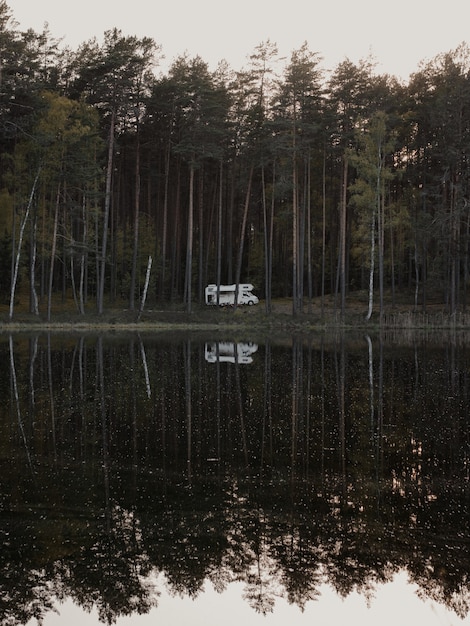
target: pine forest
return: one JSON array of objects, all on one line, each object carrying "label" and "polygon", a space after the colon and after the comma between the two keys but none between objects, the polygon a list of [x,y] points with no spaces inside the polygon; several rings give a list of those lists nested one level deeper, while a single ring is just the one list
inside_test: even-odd
[{"label": "pine forest", "polygon": [[164,50],[151,38],[137,38],[114,28],[72,50],[53,37],[45,25],[43,32],[20,31],[7,2],[0,0],[0,299],[11,319],[19,308],[51,318],[53,301],[69,302],[79,314],[100,313],[118,304],[137,311],[145,291],[147,303],[175,304],[188,312],[204,303],[205,285],[253,283],[268,314],[274,299],[287,297],[298,314],[314,299],[333,298],[339,314],[344,315],[349,293],[361,292],[367,317],[383,311],[384,297],[393,302],[406,292],[420,311],[438,299],[450,315],[466,310],[470,267],[470,49],[465,43],[426,62],[417,60],[416,70],[406,82],[377,72],[372,57],[353,64],[347,57],[333,69],[324,68],[321,54],[304,44],[281,60],[275,42],[265,41],[247,54],[246,67],[237,70],[222,62],[212,71],[204,59],[181,54],[164,73],[160,68]]}]

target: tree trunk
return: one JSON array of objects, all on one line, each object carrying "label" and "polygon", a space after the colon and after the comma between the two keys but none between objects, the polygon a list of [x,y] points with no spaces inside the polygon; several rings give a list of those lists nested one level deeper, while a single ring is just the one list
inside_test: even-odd
[{"label": "tree trunk", "polygon": [[51,259],[50,263],[49,274],[48,297],[47,316],[47,321],[50,321],[51,317],[52,294],[53,288],[53,280],[55,260],[56,248],[57,241],[58,219],[60,199],[60,195],[61,183],[59,183],[57,191],[54,215],[54,219],[52,239]]},{"label": "tree trunk", "polygon": [[385,229],[384,224],[385,205],[383,175],[384,160],[382,143],[380,140],[378,145],[377,164],[376,200],[377,222],[378,252],[379,278],[379,311],[380,323],[382,322],[384,309],[384,233]]},{"label": "tree trunk", "polygon": [[97,306],[98,314],[102,314],[104,306],[104,291],[106,264],[107,246],[108,230],[111,202],[111,188],[113,167],[114,155],[115,129],[115,112],[113,109],[111,117],[108,145],[108,155],[106,177],[104,214],[101,253],[101,260],[97,300]]},{"label": "tree trunk", "polygon": [[88,231],[88,225],[86,211],[86,201],[85,196],[83,196],[82,203],[82,217],[83,227],[82,238],[82,250],[80,256],[80,268],[79,291],[79,311],[82,316],[85,312],[85,296],[84,291],[86,267],[86,250]]},{"label": "tree trunk", "polygon": [[140,305],[138,317],[139,321],[143,312],[147,295],[148,288],[152,263],[152,258],[153,257],[149,256],[148,261],[145,282],[143,292]]},{"label": "tree trunk", "polygon": [[274,227],[275,196],[274,190],[275,182],[275,163],[273,163],[272,191],[271,198],[270,224],[269,231],[269,240],[268,249],[269,253],[268,274],[269,303],[269,313],[272,309],[272,282],[273,260],[273,249]]},{"label": "tree trunk", "polygon": [[36,175],[30,195],[26,211],[20,226],[19,238],[13,268],[13,273],[11,283],[9,314],[9,319],[12,320],[14,309],[14,301],[19,268],[22,244],[25,227],[28,219],[35,193],[41,170],[40,166]]},{"label": "tree trunk", "polygon": [[346,304],[346,238],[347,216],[347,197],[348,175],[348,161],[346,153],[343,158],[343,173],[342,190],[340,222],[340,249],[339,270],[341,301],[340,312],[341,310],[341,319],[344,320]]},{"label": "tree trunk", "polygon": [[324,315],[325,299],[325,288],[326,256],[326,152],[324,148],[323,155],[322,178],[322,245],[321,276],[321,318],[323,319]]},{"label": "tree trunk", "polygon": [[294,110],[293,143],[292,172],[292,216],[293,220],[292,229],[292,292],[293,314],[296,315],[299,311],[299,292],[298,269],[299,232],[299,213],[298,204],[297,179],[296,136],[296,128],[295,107]]},{"label": "tree trunk", "polygon": [[186,262],[185,285],[184,291],[185,295],[186,309],[188,313],[191,313],[192,303],[192,267],[193,245],[193,232],[194,210],[194,176],[195,170],[193,161],[191,161],[190,166],[189,193],[188,218],[187,229],[187,241]]},{"label": "tree trunk", "polygon": [[307,215],[307,266],[308,288],[308,296],[309,300],[308,307],[310,313],[312,308],[313,290],[312,260],[312,236],[311,213],[311,203],[310,199],[311,193],[311,169],[310,154],[309,154],[307,166],[307,179],[306,183],[307,187],[306,193],[307,193],[306,207]]},{"label": "tree trunk", "polygon": [[140,189],[141,185],[140,164],[140,131],[138,127],[137,129],[135,173],[135,186],[134,209],[134,231],[133,250],[130,285],[129,304],[130,311],[135,309],[135,295],[137,279],[138,250],[139,244],[140,211]]},{"label": "tree trunk", "polygon": [[216,280],[217,290],[216,301],[218,306],[220,302],[221,267],[222,265],[222,220],[223,198],[223,162],[221,158],[219,169],[219,198],[218,203],[217,226],[217,238],[216,271]]},{"label": "tree trunk", "polygon": [[372,213],[371,226],[371,230],[370,234],[371,240],[370,263],[369,278],[369,291],[368,312],[366,316],[366,321],[370,320],[372,314],[373,308],[373,300],[374,282],[375,260],[375,207]]},{"label": "tree trunk", "polygon": [[163,213],[162,235],[161,256],[161,272],[159,293],[162,300],[165,292],[166,270],[167,262],[166,258],[167,250],[168,213],[169,174],[171,150],[170,145],[168,143],[165,159],[165,175],[164,190]]},{"label": "tree trunk", "polygon": [[204,279],[204,253],[203,255],[204,247],[204,189],[203,185],[204,177],[201,169],[199,177],[198,194],[198,227],[199,231],[198,254],[198,293],[197,297],[199,304],[201,304],[204,291],[203,287]]},{"label": "tree trunk", "polygon": [[245,234],[247,218],[251,195],[251,190],[254,167],[252,164],[250,168],[247,190],[246,193],[240,236],[240,243],[239,247],[236,271],[235,307],[236,308],[238,304],[238,295],[241,276],[241,271],[243,256]]},{"label": "tree trunk", "polygon": [[262,178],[262,196],[263,218],[264,249],[265,271],[265,309],[266,313],[271,313],[271,305],[270,284],[269,280],[270,252],[268,234],[267,200],[266,197],[265,169],[263,164],[261,172]]},{"label": "tree trunk", "polygon": [[37,212],[34,210],[31,221],[31,234],[30,247],[31,251],[29,268],[30,280],[30,312],[36,315],[39,315],[38,300],[36,289],[36,276],[35,272],[36,268],[37,248]]}]

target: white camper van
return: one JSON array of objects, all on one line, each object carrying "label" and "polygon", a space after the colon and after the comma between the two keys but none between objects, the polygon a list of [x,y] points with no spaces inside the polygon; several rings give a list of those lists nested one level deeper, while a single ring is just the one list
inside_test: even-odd
[{"label": "white camper van", "polygon": [[[244,284],[240,283],[238,287],[238,292],[237,305],[254,305],[259,303],[258,297],[251,292],[254,288],[252,284]],[[219,285],[219,305],[223,306],[235,305],[236,288],[236,284],[230,285]],[[217,305],[217,284],[210,284],[205,289],[205,303],[208,305]]]}]

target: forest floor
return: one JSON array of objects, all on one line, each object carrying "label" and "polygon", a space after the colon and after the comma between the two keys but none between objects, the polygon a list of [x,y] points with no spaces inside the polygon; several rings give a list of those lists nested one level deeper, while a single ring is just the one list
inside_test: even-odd
[{"label": "forest floor", "polygon": [[139,331],[236,330],[249,330],[267,334],[275,332],[328,332],[340,330],[372,331],[380,329],[409,330],[414,329],[427,330],[450,329],[470,330],[470,312],[461,311],[451,316],[447,312],[445,304],[436,297],[428,300],[426,307],[414,305],[414,294],[400,294],[393,303],[389,296],[385,301],[382,319],[379,315],[377,301],[370,321],[366,319],[368,300],[366,292],[354,292],[347,297],[345,315],[341,317],[339,305],[332,296],[313,299],[310,303],[307,298],[302,312],[294,314],[291,299],[277,299],[272,302],[271,312],[267,314],[264,300],[254,306],[224,307],[210,307],[194,303],[191,312],[187,312],[182,304],[169,304],[149,303],[140,316],[137,310],[130,310],[126,301],[115,303],[100,315],[91,307],[83,316],[77,312],[73,301],[58,301],[53,303],[50,322],[47,320],[46,305],[40,308],[40,315],[31,314],[18,306],[10,320],[8,305],[0,305],[0,332],[39,331]]}]

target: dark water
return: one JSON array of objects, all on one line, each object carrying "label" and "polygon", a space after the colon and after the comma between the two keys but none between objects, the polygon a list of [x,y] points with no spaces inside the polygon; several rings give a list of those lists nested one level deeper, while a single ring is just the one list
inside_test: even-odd
[{"label": "dark water", "polygon": [[324,594],[325,584],[340,599],[356,594],[368,600],[375,589],[403,574],[423,601],[446,609],[446,619],[467,620],[470,608],[470,428],[469,424],[470,348],[456,336],[433,342],[413,337],[405,342],[374,338],[287,338],[260,343],[211,337],[41,335],[36,337],[0,337],[0,613],[2,626],[35,623],[64,601],[93,614],[95,621],[76,623],[111,623],[128,615],[138,625],[148,612],[158,614],[168,597],[181,601],[236,588],[240,603],[254,615],[276,615],[283,605],[305,609]]}]

